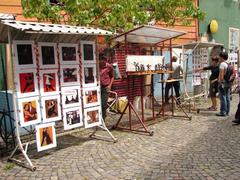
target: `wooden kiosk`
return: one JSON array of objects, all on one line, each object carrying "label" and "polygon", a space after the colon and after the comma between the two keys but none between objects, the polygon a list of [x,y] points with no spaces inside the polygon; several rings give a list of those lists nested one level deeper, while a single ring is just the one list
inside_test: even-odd
[{"label": "wooden kiosk", "polygon": [[[133,29],[129,31],[112,38],[112,42],[118,44],[124,48],[125,64],[123,72],[126,76],[125,81],[127,85],[127,90],[126,94],[128,102],[115,126],[114,127],[121,130],[125,130],[133,132],[145,133],[153,136],[153,131],[150,131],[145,123],[143,101],[143,79],[144,75],[148,75],[161,74],[162,84],[162,90],[164,89],[164,84],[163,80],[164,74],[173,73],[170,69],[165,67],[164,60],[162,54],[158,58],[162,60],[156,63],[153,60],[151,65],[150,63],[145,64],[141,61],[141,67],[134,70],[129,70],[129,66],[140,63],[137,56],[136,60],[127,64],[128,59],[130,56],[128,55],[136,55],[136,54],[130,47],[134,45],[142,48],[146,48],[150,49],[151,53],[147,58],[157,57],[158,56],[153,56],[155,48],[159,48],[161,51],[168,49],[170,52],[170,57],[172,57],[172,40],[187,33],[175,30],[152,26],[143,25]],[[136,111],[133,105],[133,99],[136,93],[140,88],[141,104],[141,115]],[[123,116],[128,108],[128,121],[129,127],[125,127],[121,126],[121,121]],[[154,106],[154,102],[152,99],[152,119],[156,118]],[[134,125],[132,117],[133,112],[137,118],[137,124]],[[151,97],[154,98],[153,84],[151,81]],[[162,103],[164,103],[164,91],[162,91],[162,99]],[[137,54],[138,56],[143,54]],[[163,114],[164,117],[164,111]]]}]

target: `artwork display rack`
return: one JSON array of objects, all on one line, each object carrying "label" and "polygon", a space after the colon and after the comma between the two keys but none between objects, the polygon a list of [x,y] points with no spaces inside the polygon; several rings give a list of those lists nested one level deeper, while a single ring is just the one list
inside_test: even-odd
[{"label": "artwork display rack", "polygon": [[[9,157],[8,160],[33,171],[37,170],[36,169],[36,166],[34,166],[31,160],[28,156],[28,149],[30,142],[22,143],[20,132],[20,121],[18,115],[18,108],[19,110],[17,103],[17,91],[16,86],[15,84],[15,88],[13,91],[13,107],[15,114],[15,128],[16,146],[15,148]],[[96,128],[90,136],[90,137],[95,138],[99,138],[103,140],[109,140],[115,143],[117,140],[108,129],[105,124],[102,118],[100,118],[101,124],[94,127],[97,127],[98,127],[106,131],[109,136],[110,137],[100,136],[96,134],[97,130],[97,128]],[[15,57],[13,55],[13,51],[12,46],[13,42],[11,32],[11,30],[8,26],[8,42],[11,46],[10,53],[11,51],[11,57]],[[14,157],[19,150],[22,155],[24,156],[23,160],[19,160]],[[14,67],[12,73],[13,77],[16,77]],[[80,72],[82,71],[82,64],[80,60]],[[82,73],[80,73],[80,79],[81,81],[82,79]],[[38,55],[36,51],[34,51],[35,55]],[[58,53],[58,63],[59,61],[59,51]],[[39,77],[38,80],[38,87],[40,87],[39,84]],[[58,67],[60,70],[60,64],[59,62]],[[98,84],[99,82],[99,76],[98,78]],[[79,47],[78,51],[80,49],[80,45]],[[57,75],[60,76],[60,73]],[[79,54],[79,58],[80,56],[80,52]],[[82,88],[82,84],[81,82],[81,86]]]}]

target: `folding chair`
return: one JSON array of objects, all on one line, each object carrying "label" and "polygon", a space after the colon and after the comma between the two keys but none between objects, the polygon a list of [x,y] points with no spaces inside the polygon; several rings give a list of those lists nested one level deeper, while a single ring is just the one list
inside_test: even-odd
[{"label": "folding chair", "polygon": [[109,96],[107,106],[108,104],[107,112],[111,114],[116,114],[117,112],[118,111],[114,108],[113,107],[117,101],[118,97],[117,93],[113,91],[109,91]]}]

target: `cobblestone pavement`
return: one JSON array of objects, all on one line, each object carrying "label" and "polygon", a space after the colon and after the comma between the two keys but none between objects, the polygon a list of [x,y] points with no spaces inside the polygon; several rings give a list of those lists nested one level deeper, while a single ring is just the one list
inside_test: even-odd
[{"label": "cobblestone pavement", "polygon": [[34,154],[34,150],[30,152],[33,163],[37,166],[37,170],[33,172],[21,167],[7,163],[5,160],[0,161],[0,179],[103,179],[179,179],[224,179],[231,180],[240,178],[240,126],[232,124],[233,115],[236,109],[238,97],[234,96],[231,114],[228,118],[216,117],[214,112],[210,112],[204,111],[199,114],[193,114],[193,120],[189,121],[181,119],[170,119],[158,123],[149,127],[154,131],[153,137],[149,136],[117,131],[111,131],[118,138],[118,142],[114,143],[97,140],[91,140],[78,133],[67,135],[58,139],[59,147],[49,152]]}]

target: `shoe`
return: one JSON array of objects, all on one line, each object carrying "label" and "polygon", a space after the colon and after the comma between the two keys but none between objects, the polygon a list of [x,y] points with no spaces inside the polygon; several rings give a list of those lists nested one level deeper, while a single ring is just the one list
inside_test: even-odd
[{"label": "shoe", "polygon": [[217,113],[216,116],[218,116],[225,117],[226,115],[222,113]]},{"label": "shoe", "polygon": [[208,108],[208,110],[213,111],[217,111],[217,108],[212,106]]},{"label": "shoe", "polygon": [[240,120],[234,119],[236,120],[231,121],[234,123],[240,124]]}]

